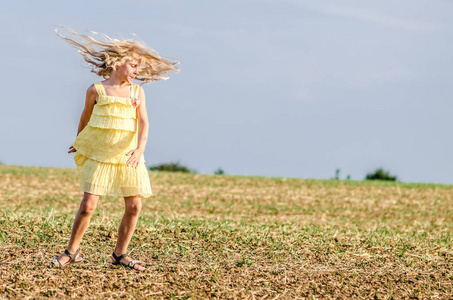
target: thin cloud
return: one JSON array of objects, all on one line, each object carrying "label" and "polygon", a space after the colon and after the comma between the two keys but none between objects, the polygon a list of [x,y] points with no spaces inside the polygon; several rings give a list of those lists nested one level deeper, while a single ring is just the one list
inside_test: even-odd
[{"label": "thin cloud", "polygon": [[375,10],[367,9],[362,9],[346,8],[338,7],[331,5],[321,7],[317,7],[319,11],[331,15],[345,17],[349,17],[361,21],[366,21],[380,24],[391,27],[414,31],[432,31],[438,28],[431,24],[424,24],[406,20],[383,14]]},{"label": "thin cloud", "polygon": [[363,9],[359,8],[343,7],[327,4],[318,4],[308,3],[308,1],[292,0],[288,0],[286,1],[296,5],[301,5],[319,12],[323,14],[347,18],[351,18],[356,20],[379,24],[390,27],[406,30],[422,32],[433,32],[441,28],[436,24],[424,23],[400,18],[383,13],[373,9]]}]

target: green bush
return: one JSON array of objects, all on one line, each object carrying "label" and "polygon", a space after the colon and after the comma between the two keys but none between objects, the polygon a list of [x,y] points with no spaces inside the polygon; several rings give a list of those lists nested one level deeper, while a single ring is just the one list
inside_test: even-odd
[{"label": "green bush", "polygon": [[192,173],[196,173],[196,171],[192,170],[185,166],[179,164],[181,163],[177,162],[171,162],[169,163],[165,163],[157,165],[150,166],[149,169],[149,170],[154,171],[160,171],[173,172]]},{"label": "green bush", "polygon": [[392,176],[388,173],[390,172],[385,171],[381,168],[379,168],[373,173],[369,173],[367,174],[365,179],[368,180],[381,180],[396,181],[397,179],[397,177],[396,176]]},{"label": "green bush", "polygon": [[224,169],[219,168],[213,172],[215,173],[213,174],[218,175],[224,175],[225,174],[223,170]]}]

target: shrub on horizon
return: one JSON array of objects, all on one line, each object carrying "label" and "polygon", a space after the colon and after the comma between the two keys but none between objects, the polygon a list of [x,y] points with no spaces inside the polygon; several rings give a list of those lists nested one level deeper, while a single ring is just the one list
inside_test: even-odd
[{"label": "shrub on horizon", "polygon": [[215,170],[214,174],[217,175],[224,175],[224,173],[223,169],[219,168],[216,170]]},{"label": "shrub on horizon", "polygon": [[385,171],[381,168],[378,169],[374,171],[376,172],[372,173],[368,173],[366,176],[365,180],[379,180],[396,181],[398,177],[390,175],[389,172]]},{"label": "shrub on horizon", "polygon": [[178,162],[172,162],[168,163],[165,163],[157,165],[150,166],[149,169],[149,170],[154,171],[160,171],[173,172],[192,173],[196,173],[196,171],[194,170],[192,170],[185,166],[179,164],[181,163]]}]

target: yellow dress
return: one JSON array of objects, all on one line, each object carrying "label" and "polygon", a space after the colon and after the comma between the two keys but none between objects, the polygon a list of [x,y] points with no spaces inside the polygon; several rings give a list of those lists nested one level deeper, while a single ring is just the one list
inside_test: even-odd
[{"label": "yellow dress", "polygon": [[125,155],[131,150],[137,149],[137,110],[132,104],[133,98],[138,96],[139,86],[132,83],[131,90],[131,98],[108,96],[101,82],[93,84],[99,96],[97,102],[94,106],[91,117],[87,125],[79,134],[72,145],[76,150],[74,158],[81,180],[81,190],[96,195],[108,195],[125,197],[129,196],[140,195],[145,198],[151,196],[152,192],[148,173],[143,156],[137,168],[127,166],[126,162],[130,156]]}]

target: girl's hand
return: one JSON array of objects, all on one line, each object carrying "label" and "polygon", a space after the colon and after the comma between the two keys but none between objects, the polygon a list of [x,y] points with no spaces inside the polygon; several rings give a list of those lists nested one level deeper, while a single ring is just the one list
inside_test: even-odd
[{"label": "girl's hand", "polygon": [[73,146],[70,146],[68,153],[72,153],[77,151],[76,150]]},{"label": "girl's hand", "polygon": [[137,148],[137,149],[129,151],[129,152],[125,154],[128,156],[130,156],[126,163],[128,166],[137,168],[138,165],[140,161],[141,155],[142,157],[143,152],[141,149]]}]

